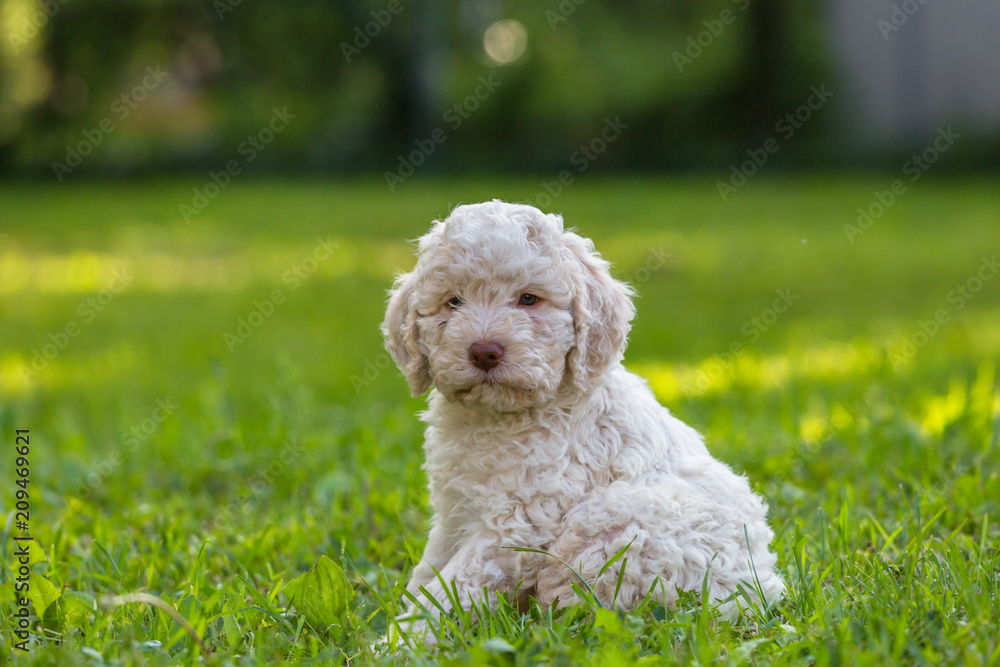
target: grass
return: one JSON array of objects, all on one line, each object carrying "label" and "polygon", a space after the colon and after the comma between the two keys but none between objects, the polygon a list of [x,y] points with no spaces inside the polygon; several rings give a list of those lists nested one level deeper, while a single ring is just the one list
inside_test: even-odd
[{"label": "grass", "polygon": [[[7,515],[2,544],[0,656],[13,655],[15,664],[527,663],[1000,664],[998,578],[1000,567],[1000,414],[996,370],[1000,341],[1000,279],[972,281],[1000,245],[996,183],[921,181],[852,243],[843,228],[888,180],[875,176],[759,181],[723,204],[711,180],[598,180],[577,182],[551,206],[589,236],[641,293],[626,363],[647,377],[664,404],[706,434],[711,451],[748,476],[770,505],[776,549],[790,588],[786,600],[734,625],[716,622],[691,594],[674,610],[651,604],[627,615],[586,605],[565,611],[490,609],[491,623],[454,615],[436,652],[393,650],[377,641],[403,603],[399,587],[421,552],[428,517],[415,400],[383,351],[377,329],[392,274],[413,264],[408,243],[456,203],[495,197],[531,201],[542,188],[534,181],[413,181],[389,196],[382,182],[237,182],[186,226],[177,210],[197,181],[0,186],[0,497]],[[31,430],[30,479],[33,615],[29,653],[13,648],[14,430]],[[350,587],[345,608],[327,623],[290,607],[290,584],[323,555],[344,567]],[[155,595],[204,638],[208,654],[171,613],[140,601]]]}]

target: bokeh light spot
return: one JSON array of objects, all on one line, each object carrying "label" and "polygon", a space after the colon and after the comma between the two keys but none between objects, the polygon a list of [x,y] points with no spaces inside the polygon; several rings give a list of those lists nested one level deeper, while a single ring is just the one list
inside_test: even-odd
[{"label": "bokeh light spot", "polygon": [[504,19],[495,22],[488,27],[484,34],[484,49],[489,58],[501,65],[509,64],[519,59],[525,52],[527,45],[527,31],[521,23],[512,19]]}]

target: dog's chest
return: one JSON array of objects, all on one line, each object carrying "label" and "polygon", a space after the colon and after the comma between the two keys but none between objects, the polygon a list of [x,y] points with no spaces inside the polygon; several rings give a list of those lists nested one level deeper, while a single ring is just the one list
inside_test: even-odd
[{"label": "dog's chest", "polygon": [[431,484],[431,500],[437,510],[446,509],[453,523],[469,526],[476,525],[501,532],[522,532],[536,526],[551,526],[557,523],[569,507],[577,503],[594,483],[592,470],[577,459],[565,434],[536,424],[522,429],[492,429],[485,427],[452,430],[445,441],[433,427],[427,433],[427,469]]}]

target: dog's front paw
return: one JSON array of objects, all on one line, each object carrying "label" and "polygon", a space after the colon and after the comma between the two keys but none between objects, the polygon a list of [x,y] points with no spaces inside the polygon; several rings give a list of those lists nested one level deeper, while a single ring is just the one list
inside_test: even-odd
[{"label": "dog's front paw", "polygon": [[391,643],[403,643],[414,649],[421,644],[428,648],[434,647],[438,642],[438,638],[433,627],[419,610],[411,610],[395,618],[395,622],[390,624],[386,635]]}]

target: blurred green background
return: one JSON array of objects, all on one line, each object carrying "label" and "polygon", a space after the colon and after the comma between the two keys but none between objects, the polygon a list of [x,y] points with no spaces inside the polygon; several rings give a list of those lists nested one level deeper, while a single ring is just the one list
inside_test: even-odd
[{"label": "blurred green background", "polygon": [[[393,277],[414,264],[410,242],[458,204],[496,198],[533,203],[589,236],[640,296],[625,363],[646,377],[662,402],[706,434],[711,451],[748,476],[771,505],[779,561],[789,567],[807,557],[817,586],[796,583],[780,622],[759,630],[764,645],[821,663],[912,660],[934,664],[948,651],[970,663],[996,653],[995,596],[983,585],[910,576],[900,590],[867,583],[937,539],[956,572],[967,566],[994,582],[997,568],[1000,410],[995,367],[1000,351],[1000,39],[1000,6],[984,0],[947,5],[907,0],[603,2],[599,0],[407,2],[112,0],[0,0],[0,433],[32,429],[32,532],[44,552],[33,568],[59,595],[33,601],[35,655],[25,661],[87,662],[82,646],[123,661],[187,662],[200,650],[162,615],[98,610],[97,597],[142,589],[172,601],[222,656],[258,655],[261,660],[369,654],[386,621],[360,577],[387,595],[417,559],[428,524],[419,409],[384,350],[378,328]],[[248,603],[289,607],[280,589],[322,553],[346,564],[357,598],[339,634],[290,629]],[[759,628],[707,638],[708,653],[729,650]],[[13,487],[3,482],[4,545],[13,530]],[[2,615],[12,614],[9,569],[0,578]],[[963,592],[980,595],[959,614],[947,605]],[[817,541],[837,516],[838,542]],[[3,455],[0,476],[13,480],[13,457]],[[904,655],[885,636],[913,639]]]},{"label": "blurred green background", "polygon": [[[236,0],[2,0],[0,14],[0,174],[51,178],[59,173],[51,164],[80,161],[70,176],[217,170],[240,155],[240,145],[267,125],[275,108],[294,115],[287,128],[246,169],[252,173],[380,173],[393,170],[439,128],[445,138],[420,167],[422,173],[554,173],[571,167],[572,154],[598,137],[607,119],[619,119],[629,127],[587,170],[600,172],[717,169],[723,173],[772,136],[781,145],[768,170],[857,165],[888,166],[933,141],[937,128],[953,124],[966,140],[938,169],[996,167],[1000,149],[1000,48],[993,37],[1000,10],[989,0],[972,0],[946,7],[920,1],[729,0],[614,3],[600,0],[439,0],[247,2]],[[802,111],[815,87],[832,93],[819,107]]]}]

